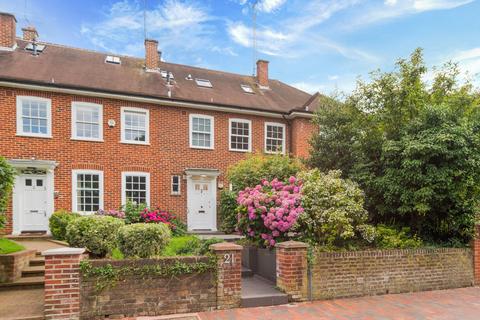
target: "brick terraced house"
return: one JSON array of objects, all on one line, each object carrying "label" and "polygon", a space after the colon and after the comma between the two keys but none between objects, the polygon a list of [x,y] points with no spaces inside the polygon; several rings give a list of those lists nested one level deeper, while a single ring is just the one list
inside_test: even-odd
[{"label": "brick terraced house", "polygon": [[308,155],[308,140],[314,128],[311,122],[312,112],[318,103],[319,94],[311,95],[268,77],[268,61],[257,61],[257,76],[249,76],[162,62],[156,40],[145,40],[145,59],[107,54],[38,41],[37,31],[32,27],[23,28],[23,38],[16,38],[16,19],[12,14],[0,13],[0,109],[3,120],[0,126],[0,152],[18,171],[8,217],[7,233],[16,234],[34,231],[48,231],[48,218],[55,210],[65,209],[86,214],[102,209],[118,208],[128,200],[142,202],[174,212],[186,222],[190,230],[217,230],[217,198],[219,190],[229,187],[225,177],[227,167],[244,158],[249,153],[287,153],[301,157]]}]

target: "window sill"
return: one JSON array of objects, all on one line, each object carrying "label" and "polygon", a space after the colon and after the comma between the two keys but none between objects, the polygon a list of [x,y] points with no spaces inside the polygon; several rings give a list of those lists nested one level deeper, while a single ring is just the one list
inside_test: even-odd
[{"label": "window sill", "polygon": [[249,153],[253,152],[251,150],[247,150],[233,149],[229,149],[229,151],[234,152]]},{"label": "window sill", "polygon": [[264,150],[264,153],[267,154],[278,154],[285,155],[285,152],[280,152],[268,151]]},{"label": "window sill", "polygon": [[40,138],[47,139],[51,139],[54,137],[51,135],[39,135],[31,134],[17,133],[16,136],[23,137]]},{"label": "window sill", "polygon": [[131,141],[121,140],[120,143],[124,144],[139,145],[147,145],[147,146],[151,144],[148,142],[139,142]]},{"label": "window sill", "polygon": [[181,193],[172,193],[169,195],[173,196],[177,196],[175,197],[181,196]]},{"label": "window sill", "polygon": [[214,148],[212,147],[202,147],[194,146],[190,146],[191,149],[207,150],[214,150]]},{"label": "window sill", "polygon": [[95,142],[104,142],[104,140],[102,139],[91,139],[85,138],[71,137],[71,140],[78,141]]}]

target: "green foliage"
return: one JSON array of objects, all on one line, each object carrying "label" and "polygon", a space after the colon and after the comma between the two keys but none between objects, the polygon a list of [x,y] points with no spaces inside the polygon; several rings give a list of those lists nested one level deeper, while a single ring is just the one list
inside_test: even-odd
[{"label": "green foliage", "polygon": [[198,250],[200,246],[200,239],[195,236],[191,235],[189,236],[173,237],[165,248],[162,252],[162,256],[168,256],[189,255],[195,255]]},{"label": "green foliage", "polygon": [[235,192],[227,190],[222,190],[220,197],[220,209],[219,211],[221,219],[221,224],[220,228],[223,232],[230,233],[234,232],[236,228],[237,222],[237,212],[236,210],[238,205],[236,200],[238,195]]},{"label": "green foliage", "polygon": [[5,213],[13,186],[16,173],[15,169],[6,161],[6,159],[0,156],[0,229],[4,228],[6,224],[7,220],[5,214]]},{"label": "green foliage", "polygon": [[159,256],[169,241],[170,241],[171,233],[169,226],[163,223],[136,223],[138,224],[125,225],[118,230],[118,247],[125,257],[132,257],[147,258]]},{"label": "green foliage", "polygon": [[298,177],[303,181],[302,194],[302,205],[305,211],[298,217],[295,229],[303,240],[313,245],[327,248],[344,247],[353,247],[356,243],[367,242],[372,242],[374,237],[374,227],[367,224],[368,215],[364,207],[364,194],[357,184],[349,180],[341,179],[341,171],[331,171],[325,174],[316,169],[301,172]]},{"label": "green foliage", "polygon": [[144,221],[141,216],[141,214],[147,207],[147,205],[143,203],[137,204],[129,200],[128,200],[126,204],[123,206],[122,210],[125,214],[125,223],[128,224],[144,222]]},{"label": "green foliage", "polygon": [[49,228],[51,232],[54,239],[63,241],[66,240],[66,229],[68,224],[73,220],[81,216],[77,213],[70,212],[66,210],[59,210],[54,212],[49,219]]},{"label": "green foliage", "polygon": [[208,272],[216,272],[217,268],[217,261],[215,256],[210,256],[208,262],[200,262],[188,263],[178,260],[173,263],[166,263],[162,260],[158,260],[159,263],[136,266],[127,266],[115,267],[110,264],[103,265],[95,268],[87,259],[80,262],[80,269],[82,274],[86,279],[95,279],[95,287],[97,294],[105,289],[114,287],[118,282],[122,281],[129,276],[137,276],[143,278],[151,276],[169,278],[177,277],[182,275],[197,274]]},{"label": "green foliage", "polygon": [[197,254],[200,255],[207,255],[210,251],[210,245],[224,242],[224,240],[219,238],[209,238],[211,239],[202,240],[198,249]]},{"label": "green foliage", "polygon": [[172,235],[172,236],[176,237],[185,235],[187,232],[187,225],[181,220],[177,217],[173,218],[170,221],[174,227],[172,229],[171,227]]},{"label": "green foliage", "polygon": [[25,247],[18,243],[8,239],[4,238],[0,238],[0,254],[7,254],[14,253],[20,251],[25,250]]},{"label": "green foliage", "polygon": [[84,247],[95,256],[103,257],[110,252],[116,247],[117,235],[118,229],[124,225],[123,220],[113,217],[92,215],[94,216],[81,216],[69,222],[66,228],[66,239],[70,246],[75,247]]},{"label": "green foliage", "polygon": [[247,187],[253,187],[261,183],[263,179],[270,181],[276,178],[280,181],[285,182],[292,176],[302,169],[302,165],[299,160],[288,156],[280,155],[250,155],[245,159],[238,162],[228,168],[227,176],[228,180],[233,186],[233,191],[237,192],[243,190]]},{"label": "green foliage", "polygon": [[400,230],[381,224],[376,227],[375,234],[375,247],[382,249],[398,249],[417,248],[423,245],[422,241],[418,237],[409,235],[411,234],[409,227],[404,227]]},{"label": "green foliage", "polygon": [[457,64],[449,63],[438,69],[431,85],[423,80],[427,72],[421,50],[417,49],[409,58],[398,60],[395,71],[384,73],[377,71],[372,73],[370,82],[359,81],[356,90],[341,103],[328,103],[317,111],[314,121],[321,130],[313,137],[309,165],[324,171],[340,169],[344,177],[357,182],[364,191],[366,206],[372,222],[409,227],[422,239],[434,242],[468,242],[472,235],[473,216],[479,200],[479,166],[480,96],[468,82],[460,82]]}]

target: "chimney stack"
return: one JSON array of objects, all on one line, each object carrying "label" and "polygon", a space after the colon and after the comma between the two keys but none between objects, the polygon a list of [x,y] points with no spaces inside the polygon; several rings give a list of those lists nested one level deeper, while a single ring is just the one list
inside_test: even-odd
[{"label": "chimney stack", "polygon": [[10,51],[15,49],[16,45],[16,20],[15,16],[9,13],[0,13],[0,50],[8,50]]},{"label": "chimney stack", "polygon": [[23,34],[23,40],[31,42],[35,41],[38,37],[38,33],[35,27],[31,26],[27,26],[29,27],[22,28]]},{"label": "chimney stack", "polygon": [[158,41],[149,39],[145,39],[145,66],[147,70],[157,70],[159,67],[160,58],[158,50]]},{"label": "chimney stack", "polygon": [[269,87],[268,78],[269,80],[268,71],[268,66],[269,62],[265,60],[258,60],[257,63],[257,82],[260,87],[268,88]]}]

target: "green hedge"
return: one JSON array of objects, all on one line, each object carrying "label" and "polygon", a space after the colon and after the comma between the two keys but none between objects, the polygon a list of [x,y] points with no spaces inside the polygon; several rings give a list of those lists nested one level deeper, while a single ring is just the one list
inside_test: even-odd
[{"label": "green hedge", "polygon": [[118,247],[125,257],[133,257],[148,258],[161,255],[162,251],[170,240],[171,236],[170,228],[165,223],[137,223],[139,224],[126,225],[119,229],[118,234]]},{"label": "green hedge", "polygon": [[102,257],[111,252],[116,246],[118,229],[124,225],[123,220],[117,218],[106,216],[97,216],[82,216],[69,222],[66,228],[66,239],[70,246],[77,247],[84,247],[95,256]]},{"label": "green hedge", "polygon": [[51,232],[54,239],[63,241],[66,240],[66,229],[68,224],[73,220],[81,216],[77,213],[70,212],[66,210],[59,210],[55,212],[49,219],[49,228]]}]

